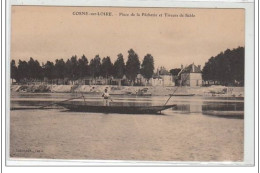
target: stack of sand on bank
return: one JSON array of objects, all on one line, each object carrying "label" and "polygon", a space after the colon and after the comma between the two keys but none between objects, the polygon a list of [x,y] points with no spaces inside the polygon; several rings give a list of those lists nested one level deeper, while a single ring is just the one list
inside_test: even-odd
[{"label": "stack of sand on bank", "polygon": [[11,92],[39,92],[46,93],[44,92],[63,93],[74,93],[72,92],[81,93],[99,93],[103,92],[106,87],[111,94],[126,95],[132,94],[136,94],[138,90],[142,89],[147,88],[149,93],[154,96],[166,96],[172,94],[193,94],[199,96],[211,96],[244,97],[244,87],[229,87],[221,86],[199,87],[192,87],[184,86],[180,87],[176,86],[172,87],[152,86],[118,86],[98,85],[11,85]]}]

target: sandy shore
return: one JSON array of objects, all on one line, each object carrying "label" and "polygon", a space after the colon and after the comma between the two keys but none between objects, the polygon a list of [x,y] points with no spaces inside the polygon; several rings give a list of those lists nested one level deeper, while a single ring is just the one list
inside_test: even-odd
[{"label": "sandy shore", "polygon": [[188,115],[182,114],[158,115],[131,115],[109,114],[85,113],[74,113],[64,112],[57,110],[29,110],[25,111],[11,111],[10,120],[10,153],[11,157],[39,158],[58,159],[93,159],[124,160],[151,160],[174,161],[239,161],[243,160],[243,123],[243,119],[230,119],[208,116],[200,114],[192,114]]},{"label": "sandy shore", "polygon": [[159,86],[122,86],[90,85],[11,85],[11,92],[30,93],[81,93],[96,94],[104,92],[104,88],[108,88],[110,94],[117,95],[134,95],[140,90],[146,88],[147,90],[146,94],[149,94],[155,96],[167,96],[171,94],[192,94],[200,96],[209,96],[232,97],[244,97],[244,87],[229,87],[221,86],[199,87],[192,87],[184,86],[180,87],[176,86],[167,87]]}]

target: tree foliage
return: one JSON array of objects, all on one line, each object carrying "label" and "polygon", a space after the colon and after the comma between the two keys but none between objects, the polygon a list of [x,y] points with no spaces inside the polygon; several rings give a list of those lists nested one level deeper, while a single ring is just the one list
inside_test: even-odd
[{"label": "tree foliage", "polygon": [[212,57],[206,62],[204,67],[202,71],[202,74],[203,80],[208,81],[213,81],[214,83],[218,83],[224,85],[244,85],[244,49],[243,47],[239,47],[237,48],[232,50],[228,49],[224,52],[219,53],[216,57]]},{"label": "tree foliage", "polygon": [[95,58],[90,61],[90,73],[92,77],[99,77],[101,72],[101,60],[98,54],[97,56],[96,54]]},{"label": "tree foliage", "polygon": [[[113,65],[109,56],[102,59],[102,64],[99,55],[97,55],[89,62],[86,56],[83,54],[79,60],[75,54],[65,62],[63,59],[56,59],[55,62],[48,61],[42,65],[31,57],[28,62],[26,61],[19,60],[17,66],[15,61],[11,59],[10,65],[11,75],[11,79],[15,79],[16,81],[29,80],[43,80],[43,78],[52,79],[62,79],[67,78],[71,80],[75,80],[80,78],[89,77],[95,78],[100,76],[107,78],[112,76],[115,78],[122,78],[126,74],[127,79],[134,83],[137,76],[140,72],[148,81],[152,77],[154,69],[154,60],[152,54],[148,54],[144,57],[140,70],[140,62],[137,54],[132,48],[128,52],[128,57],[126,65],[122,53],[117,55],[117,58]],[[215,56],[213,56],[206,62],[202,72],[203,81],[210,81],[217,84],[228,85],[244,85],[244,47],[239,47],[233,50],[227,49],[226,51],[222,52]],[[170,73],[175,76],[178,74],[181,69],[170,69]],[[163,75],[165,70],[161,68],[158,74]]]},{"label": "tree foliage", "polygon": [[77,79],[79,75],[79,71],[78,66],[77,56],[75,55],[76,56],[72,56],[70,60],[70,64],[71,70],[70,68],[71,72],[70,70],[71,74],[71,78],[74,80]]},{"label": "tree foliage", "polygon": [[112,76],[113,72],[113,64],[112,64],[109,56],[107,56],[108,57],[104,57],[102,60],[101,69],[101,76],[102,76],[106,78],[110,76]]},{"label": "tree foliage", "polygon": [[55,78],[54,71],[55,73],[54,69],[54,65],[53,62],[47,61],[46,64],[43,65],[43,72],[44,76],[48,78],[49,79],[54,79]]},{"label": "tree foliage", "polygon": [[143,77],[147,79],[147,81],[151,78],[152,78],[154,71],[154,60],[152,55],[151,54],[147,54],[144,58],[141,66],[141,73],[143,76]]},{"label": "tree foliage", "polygon": [[28,63],[25,61],[23,61],[19,60],[18,65],[18,76],[17,74],[18,80],[24,79],[28,79],[29,77],[29,70]]},{"label": "tree foliage", "polygon": [[18,80],[18,68],[16,67],[15,60],[12,60],[10,65],[11,69],[11,77],[12,81],[13,79]]},{"label": "tree foliage", "polygon": [[116,78],[123,78],[123,77],[125,74],[125,63],[123,57],[123,56],[121,53],[117,55],[118,57],[114,64],[113,69],[113,76]]},{"label": "tree foliage", "polygon": [[63,59],[56,59],[54,67],[55,75],[55,77],[60,79],[64,79],[66,74],[66,65]]},{"label": "tree foliage", "polygon": [[175,69],[171,69],[169,72],[171,73],[171,75],[175,76],[179,75],[177,74],[182,70],[179,68],[173,68]]},{"label": "tree foliage", "polygon": [[15,79],[19,82],[20,80],[27,81],[37,80],[40,81],[44,80],[67,79],[74,81],[78,79],[87,77],[96,78],[101,77],[106,78],[113,77],[118,79],[122,79],[125,75],[129,81],[131,81],[133,85],[138,74],[143,73],[144,77],[148,79],[152,77],[154,68],[154,62],[153,58],[151,54],[147,54],[144,58],[142,65],[142,71],[140,71],[140,63],[139,58],[136,52],[132,48],[128,52],[128,58],[126,64],[121,53],[117,55],[117,58],[113,64],[109,56],[104,57],[101,63],[101,59],[99,55],[97,55],[92,59],[88,60],[84,54],[79,58],[75,55],[66,60],[62,59],[57,59],[53,62],[49,61],[41,64],[36,60],[31,57],[29,61],[25,61],[19,60],[17,67],[14,60],[10,61],[11,67],[11,78]]},{"label": "tree foliage", "polygon": [[128,52],[129,56],[128,54],[128,59],[126,63],[126,76],[130,81],[134,82],[137,76],[137,75],[140,71],[140,63],[138,55],[137,55],[133,49],[130,49]]},{"label": "tree foliage", "polygon": [[84,77],[89,76],[89,71],[88,60],[83,53],[82,57],[78,60],[78,67],[79,73],[79,77],[83,78]]}]

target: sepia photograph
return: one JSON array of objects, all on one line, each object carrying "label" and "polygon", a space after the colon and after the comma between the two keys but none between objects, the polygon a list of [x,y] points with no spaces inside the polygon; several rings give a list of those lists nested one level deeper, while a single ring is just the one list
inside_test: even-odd
[{"label": "sepia photograph", "polygon": [[101,160],[203,162],[244,162],[244,108],[245,98],[244,85],[246,80],[245,71],[245,8],[188,8],[86,7],[58,6],[18,6],[11,6],[10,55],[9,59],[10,69],[10,95],[9,158],[14,159],[54,159],[77,160]]}]

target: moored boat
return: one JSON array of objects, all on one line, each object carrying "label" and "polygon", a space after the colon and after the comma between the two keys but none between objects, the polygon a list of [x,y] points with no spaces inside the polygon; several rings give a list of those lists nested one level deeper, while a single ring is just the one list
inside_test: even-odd
[{"label": "moored boat", "polygon": [[196,94],[188,94],[182,93],[184,94],[170,94],[170,96],[194,96]]}]

